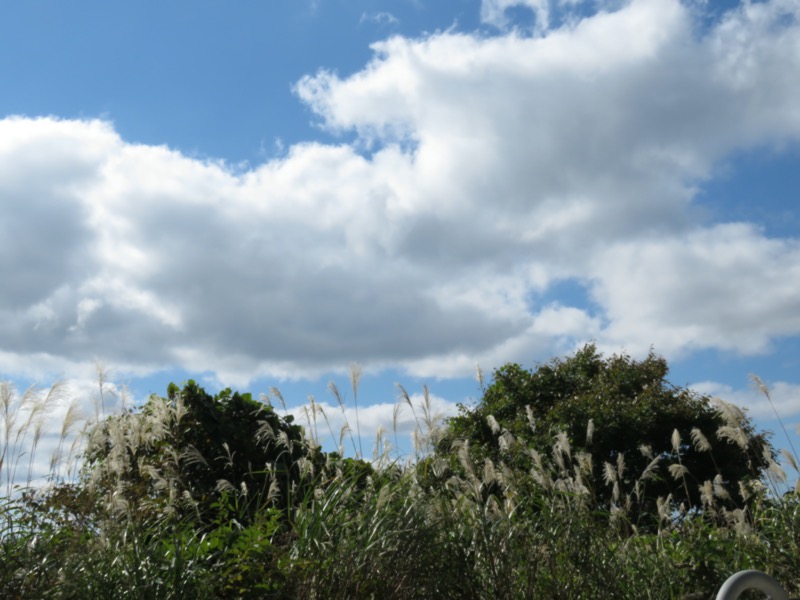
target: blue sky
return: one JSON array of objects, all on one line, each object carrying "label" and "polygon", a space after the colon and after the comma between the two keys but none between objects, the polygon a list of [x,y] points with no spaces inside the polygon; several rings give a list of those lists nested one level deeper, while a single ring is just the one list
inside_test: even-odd
[{"label": "blue sky", "polygon": [[800,111],[800,1],[780,0],[747,3],[662,0],[344,0],[64,2],[33,0],[0,8],[0,374],[22,386],[66,377],[89,398],[97,359],[138,399],[164,391],[167,382],[195,378],[214,390],[227,385],[259,394],[276,385],[293,407],[310,395],[333,405],[325,384],[334,379],[345,390],[349,364],[362,365],[362,430],[391,423],[396,381],[418,394],[426,382],[443,415],[480,394],[472,374],[479,363],[486,373],[510,360],[530,367],[593,341],[604,351],[644,356],[651,347],[670,361],[673,381],[745,405],[760,425],[778,431],[770,407],[749,385],[749,372],[764,378],[792,436],[800,420]]}]

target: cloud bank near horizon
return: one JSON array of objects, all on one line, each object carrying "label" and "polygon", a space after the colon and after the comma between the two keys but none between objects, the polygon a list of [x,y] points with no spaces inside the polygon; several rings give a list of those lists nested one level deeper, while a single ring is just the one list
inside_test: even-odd
[{"label": "cloud bank near horizon", "polygon": [[[423,377],[462,376],[512,360],[544,359],[592,338],[603,349],[644,353],[651,347],[671,359],[707,349],[753,354],[767,352],[775,338],[800,334],[800,243],[796,237],[771,238],[755,223],[706,221],[696,203],[697,194],[733,153],[756,149],[796,152],[800,138],[800,79],[786,74],[800,72],[800,3],[782,0],[743,5],[700,34],[692,10],[674,0],[636,0],[612,12],[601,12],[531,37],[514,31],[492,36],[447,31],[416,39],[394,37],[374,45],[374,60],[349,78],[322,71],[299,80],[294,91],[327,130],[355,136],[353,142],[296,144],[281,157],[244,169],[122,139],[110,121],[15,117],[0,119],[0,195],[4,204],[0,240],[0,302],[0,371],[33,377],[82,370],[97,356],[120,371],[140,374],[175,366],[214,374],[221,381],[243,386],[256,377],[313,377],[356,360],[367,369],[398,368]],[[566,281],[576,282],[586,292],[586,303],[548,299],[547,292]],[[498,25],[508,3],[495,2]]]}]

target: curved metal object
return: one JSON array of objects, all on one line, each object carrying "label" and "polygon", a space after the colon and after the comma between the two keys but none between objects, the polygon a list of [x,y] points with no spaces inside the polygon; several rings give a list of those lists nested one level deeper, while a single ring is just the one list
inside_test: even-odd
[{"label": "curved metal object", "polygon": [[720,589],[715,600],[735,600],[742,593],[747,590],[754,589],[769,595],[772,600],[790,600],[788,594],[774,578],[760,571],[754,570],[745,570],[737,573],[728,578]]}]

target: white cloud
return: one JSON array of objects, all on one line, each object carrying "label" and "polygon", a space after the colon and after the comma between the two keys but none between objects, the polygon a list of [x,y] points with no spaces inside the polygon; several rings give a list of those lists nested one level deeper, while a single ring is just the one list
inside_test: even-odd
[{"label": "white cloud", "polygon": [[[693,197],[721,160],[740,149],[800,142],[800,78],[786,76],[800,69],[799,3],[779,0],[744,6],[700,36],[688,9],[675,0],[636,0],[613,12],[604,12],[533,38],[510,34],[491,37],[445,32],[417,40],[395,37],[375,45],[375,59],[347,79],[325,72],[302,79],[295,89],[329,130],[357,132],[355,144],[297,144],[280,157],[244,172],[219,162],[197,160],[166,148],[127,143],[106,122],[15,118],[0,120],[0,189],[4,218],[0,226],[0,297],[1,371],[13,373],[34,361],[67,371],[98,356],[122,370],[139,372],[181,366],[245,385],[252,377],[313,375],[355,360],[369,367],[393,365],[427,377],[470,374],[478,361],[487,369],[504,361],[543,358],[590,336],[603,344],[678,353],[706,347],[763,352],[775,336],[800,334],[797,240],[768,238],[748,223],[703,226],[692,209]],[[586,283],[593,307],[538,301],[554,282],[572,278]]]},{"label": "white cloud", "polygon": [[601,324],[598,319],[591,316],[584,310],[573,307],[567,307],[554,304],[544,307],[535,317],[533,327],[538,333],[551,337],[558,337],[563,336],[571,339],[578,338],[591,338],[600,334]]},{"label": "white cloud", "polygon": [[399,20],[392,14],[386,11],[379,11],[381,12],[371,13],[363,12],[358,22],[362,24],[366,22],[371,22],[376,24],[385,26],[390,25],[398,24]]},{"label": "white cloud", "polygon": [[603,333],[604,340],[641,352],[654,344],[661,353],[676,354],[702,348],[733,350],[747,355],[767,351],[773,338],[800,334],[800,298],[797,284],[800,280],[800,241],[768,239],[751,226],[744,224],[729,224],[694,231],[678,236],[628,242],[610,246],[595,256],[594,272],[597,279],[593,289],[595,300],[606,309],[610,324]]},{"label": "white cloud", "polygon": [[549,0],[482,0],[481,7],[481,20],[485,23],[501,28],[507,27],[509,23],[506,12],[513,7],[525,7],[534,12],[536,22],[535,25],[537,31],[542,32],[546,31],[549,27]]}]

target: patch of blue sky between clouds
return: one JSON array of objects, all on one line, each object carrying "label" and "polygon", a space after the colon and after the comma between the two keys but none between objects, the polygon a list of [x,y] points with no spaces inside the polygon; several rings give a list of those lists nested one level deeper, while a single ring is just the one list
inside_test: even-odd
[{"label": "patch of blue sky between clouds", "polygon": [[[563,27],[573,27],[585,18],[600,13],[617,11],[627,3],[623,0],[481,0],[481,18],[484,25],[489,27],[485,31],[504,32],[512,30],[522,35],[543,35],[550,31]],[[741,5],[737,0],[683,0],[683,4],[693,14],[697,35],[703,35],[720,22],[730,11],[739,9]]]},{"label": "patch of blue sky between clouds", "polygon": [[557,304],[563,306],[577,308],[593,316],[600,316],[603,308],[593,300],[591,295],[590,282],[575,278],[566,278],[552,281],[542,290],[531,291],[528,295],[528,302],[531,312],[534,313],[549,305]]},{"label": "patch of blue sky between clouds", "polygon": [[484,23],[491,25],[499,29],[507,29],[511,27],[517,30],[526,31],[542,34],[550,28],[550,9],[548,0],[483,0],[481,6],[481,17]]},{"label": "patch of blue sky between clouds", "polygon": [[796,210],[800,188],[800,144],[782,145],[778,144],[739,151],[726,158],[715,170],[713,177],[699,184],[693,203],[699,212],[698,218],[708,219],[710,224],[735,221],[752,223],[763,229],[764,234],[770,237],[787,237],[796,238],[800,236],[800,217]]},{"label": "patch of blue sky between clouds", "polygon": [[[772,339],[770,352],[753,355],[713,349],[699,349],[686,356],[670,361],[670,380],[676,385],[681,386],[690,385],[700,381],[725,381],[735,388],[747,388],[750,382],[749,375],[755,374],[770,385],[777,382],[788,382],[798,380],[796,375],[800,370],[800,338],[792,336]],[[800,396],[796,402],[800,408]]]}]

